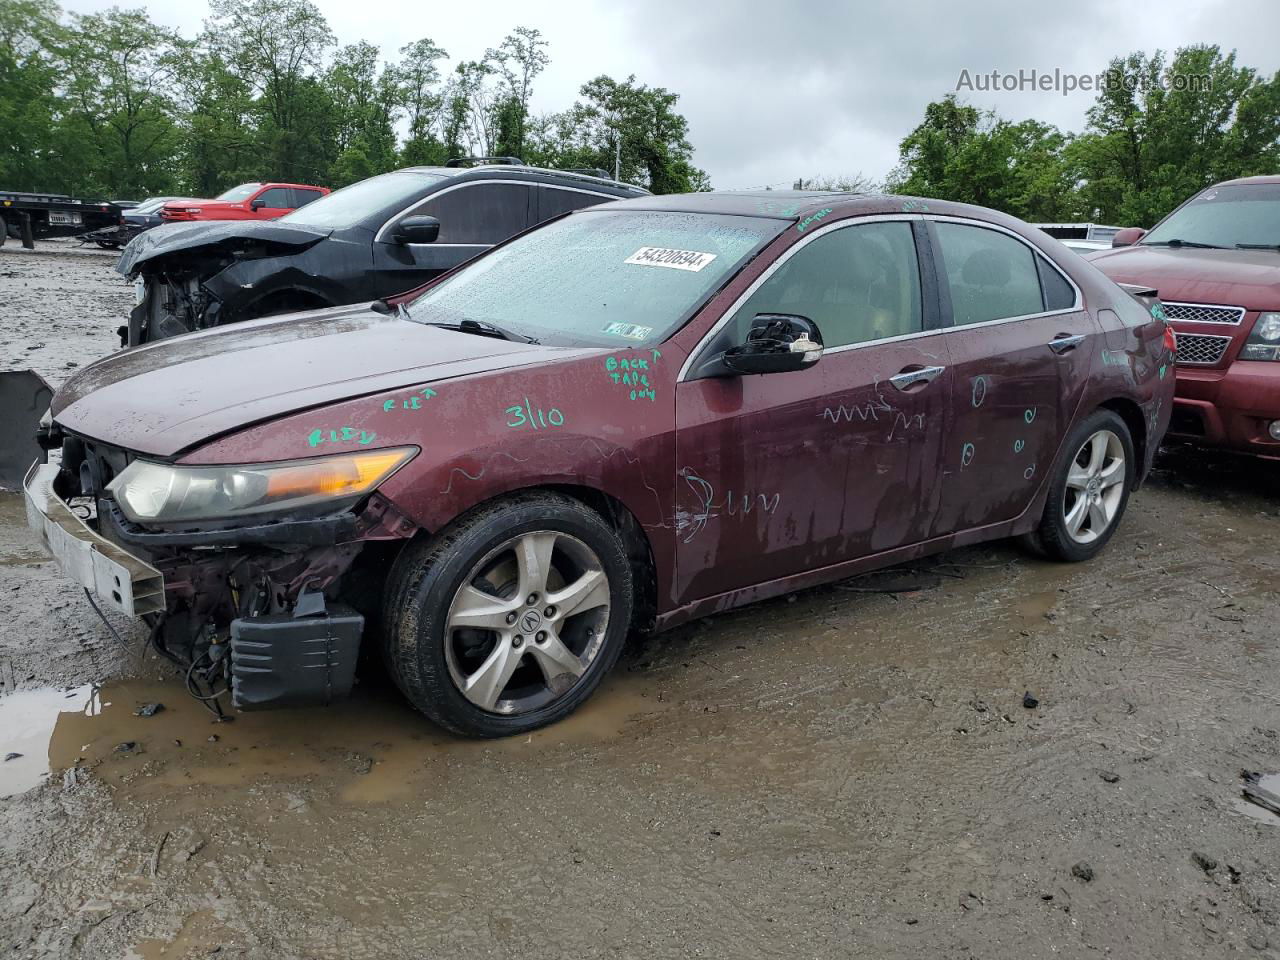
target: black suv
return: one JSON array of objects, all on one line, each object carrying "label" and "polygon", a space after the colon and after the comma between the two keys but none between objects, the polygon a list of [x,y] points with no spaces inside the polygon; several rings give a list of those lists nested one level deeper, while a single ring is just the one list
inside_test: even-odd
[{"label": "black suv", "polygon": [[648,194],[645,189],[585,173],[534,168],[507,159],[475,166],[410,167],[355,183],[272,221],[220,221],[164,224],[138,236],[125,246],[116,269],[136,281],[137,303],[126,327],[120,327],[122,345],[133,346],[200,329],[252,318],[377,299],[405,291],[433,278],[531,226],[585,206]]}]

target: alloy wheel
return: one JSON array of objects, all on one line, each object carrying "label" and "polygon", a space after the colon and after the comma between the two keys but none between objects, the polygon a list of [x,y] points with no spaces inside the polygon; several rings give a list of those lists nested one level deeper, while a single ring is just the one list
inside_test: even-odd
[{"label": "alloy wheel", "polygon": [[1088,544],[1105,534],[1116,517],[1123,500],[1127,475],[1124,447],[1119,436],[1108,428],[1093,433],[1077,452],[1070,465],[1066,480],[1063,507],[1063,520],[1068,535],[1078,544]]},{"label": "alloy wheel", "polygon": [[537,710],[568,693],[581,681],[602,647],[608,626],[611,592],[607,574],[593,550],[575,537],[558,531],[543,530],[518,535],[498,546],[474,566],[451,602],[445,626],[445,658],[453,684],[475,706],[498,715],[518,715]]}]

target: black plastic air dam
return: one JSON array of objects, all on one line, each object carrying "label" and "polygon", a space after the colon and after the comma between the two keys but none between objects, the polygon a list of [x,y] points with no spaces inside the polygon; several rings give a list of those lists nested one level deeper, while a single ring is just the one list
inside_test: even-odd
[{"label": "black plastic air dam", "polygon": [[330,604],[326,613],[316,616],[300,617],[284,614],[233,620],[230,627],[232,695],[233,705],[240,710],[326,705],[350,695],[365,617],[342,604]]}]

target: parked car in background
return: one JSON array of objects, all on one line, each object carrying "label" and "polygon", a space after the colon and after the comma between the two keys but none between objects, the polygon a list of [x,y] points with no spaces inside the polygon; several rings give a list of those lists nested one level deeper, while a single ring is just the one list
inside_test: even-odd
[{"label": "parked car in background", "polygon": [[211,200],[194,200],[188,199],[172,201],[163,206],[161,213],[165,222],[207,221],[212,220],[267,220],[274,219],[321,198],[331,192],[328,188],[309,185],[254,182],[239,185]]},{"label": "parked car in background", "polygon": [[83,242],[91,242],[105,249],[119,249],[140,233],[164,222],[160,212],[166,202],[183,198],[168,196],[150,198],[122,211],[119,223],[81,234],[78,238]]},{"label": "parked car in background", "polygon": [[1127,228],[1115,236],[1115,249],[1089,257],[1092,263],[1113,279],[1155,287],[1177,335],[1177,388],[1170,437],[1264,457],[1280,457],[1280,175],[1229,180],[1199,192],[1149,230]]},{"label": "parked car in background", "polygon": [[1089,223],[1041,223],[1034,225],[1059,241],[1065,246],[1074,251],[1082,254],[1110,248],[1113,236],[1121,228]]},{"label": "parked car in background", "polygon": [[140,299],[121,335],[123,345],[135,345],[225,323],[313,308],[367,301],[404,291],[437,276],[531,226],[585,206],[648,193],[641,188],[592,176],[509,164],[407,168],[353,184],[270,223],[245,222],[163,227],[128,244],[116,269],[137,281]]},{"label": "parked car in background", "polygon": [[[35,466],[25,482],[30,520],[71,575],[118,612],[147,618],[155,647],[180,661],[190,685],[244,708],[325,702],[350,690],[360,641],[381,645],[401,691],[445,728],[476,737],[521,733],[563,717],[586,700],[615,661],[630,629],[660,627],[976,541],[1019,535],[1056,560],[1086,561],[1106,546],[1149,467],[1170,415],[1172,342],[1165,320],[1039,231],[990,209],[900,197],[761,192],[647,197],[588,207],[508,241],[425,287],[391,300],[242,323],[120,352],[82,369],[56,393],[43,443],[62,452],[59,463]],[[332,195],[327,230],[355,218],[368,232],[428,238],[422,203],[432,204],[431,228],[474,242],[487,217],[459,196],[500,176],[491,168],[450,181],[425,199],[405,202],[408,184],[446,175],[407,170]],[[605,186],[524,170],[489,207],[516,229],[515,191],[538,213]],[[361,220],[372,196],[400,196],[398,215]]]}]

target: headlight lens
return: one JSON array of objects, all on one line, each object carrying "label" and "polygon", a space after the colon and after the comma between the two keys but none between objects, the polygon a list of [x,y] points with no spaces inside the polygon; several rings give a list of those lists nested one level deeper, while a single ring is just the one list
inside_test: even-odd
[{"label": "headlight lens", "polygon": [[167,523],[226,519],[292,512],[308,514],[338,510],[370,492],[419,452],[415,446],[358,452],[294,461],[238,466],[180,466],[135,459],[107,486],[128,520],[145,523]]},{"label": "headlight lens", "polygon": [[1270,312],[1260,314],[1240,355],[1240,359],[1253,360],[1280,360],[1280,313]]}]

